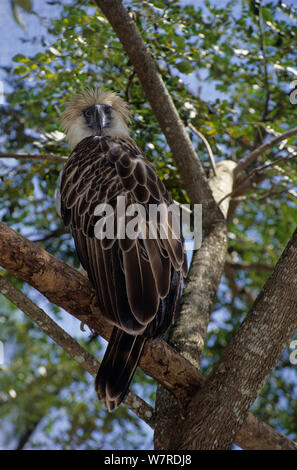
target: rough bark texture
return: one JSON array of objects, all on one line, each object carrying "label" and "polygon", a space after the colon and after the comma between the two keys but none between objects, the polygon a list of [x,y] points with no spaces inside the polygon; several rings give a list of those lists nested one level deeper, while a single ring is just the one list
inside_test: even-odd
[{"label": "rough bark texture", "polygon": [[237,432],[247,416],[248,411],[256,398],[258,393],[275,366],[297,327],[297,276],[297,229],[275,268],[256,300],[248,315],[208,377],[205,384],[191,402],[187,410],[187,417],[183,424],[183,442],[171,442],[172,448],[193,449],[229,449]]},{"label": "rough bark texture", "polygon": [[[199,370],[201,356],[210,315],[218,286],[224,267],[227,243],[226,226],[217,224],[205,237],[202,245],[198,252],[194,255],[185,289],[183,294],[181,312],[175,324],[171,329],[169,335],[169,343],[184,357]],[[180,421],[184,419],[186,402],[176,394],[177,400],[170,396],[169,392],[159,385],[157,390],[156,413],[158,424],[155,431],[154,442],[156,449],[169,449],[173,431],[176,437],[180,434],[181,426]]]},{"label": "rough bark texture", "polygon": [[227,234],[225,224],[221,223],[216,225],[210,233],[206,234],[200,249],[194,255],[189,274],[183,294],[182,300],[181,313],[171,331],[170,338],[170,344],[194,365],[199,368],[201,355],[204,345],[204,341],[211,311],[224,266],[226,254],[227,242]]},{"label": "rough bark texture", "polygon": [[[202,351],[212,308],[225,263],[227,244],[227,234],[225,222],[214,224],[211,230],[205,234],[201,248],[194,255],[182,299],[181,313],[170,331],[169,342],[176,350],[192,364],[199,369]],[[183,440],[179,432],[182,428],[180,421],[184,419],[187,402],[181,403],[181,399],[175,401],[166,389],[159,385],[157,390],[156,413],[158,424],[155,431],[154,442],[156,449],[169,449],[172,436],[172,429],[175,429],[176,440]],[[217,202],[233,190],[233,173],[236,163],[231,161],[221,161],[216,168],[216,175],[209,182],[214,197]],[[225,217],[227,216],[230,198],[226,197],[221,208]]]},{"label": "rough bark texture", "polygon": [[297,450],[297,443],[291,440],[265,423],[256,418],[253,414],[249,413],[245,422],[245,425],[236,433],[235,443],[240,447],[246,450]]},{"label": "rough bark texture", "polygon": [[[4,224],[0,222],[0,265],[37,289],[51,301],[81,320],[108,340],[112,328],[104,322],[94,301],[91,311],[90,303],[94,297],[94,292],[88,280],[73,268],[53,257],[44,250],[9,228]],[[146,343],[140,365],[146,373],[154,378],[172,392],[176,391],[181,401],[189,401],[194,392],[200,388],[205,380],[200,371],[180,355],[163,340],[154,340]],[[292,449],[296,445],[292,441],[266,425],[264,426],[250,415],[247,423],[243,425],[239,433],[239,438],[235,437],[235,442],[244,449],[246,439],[248,448],[261,449],[274,449],[282,442],[282,449]],[[263,431],[259,437],[259,428]],[[72,300],[75,294],[75,301]]]},{"label": "rough bark texture", "polygon": [[[97,333],[108,340],[112,330],[112,326],[108,324],[101,314],[96,301],[95,292],[87,278],[70,266],[60,261],[38,246],[0,222],[0,265],[41,292],[47,299],[61,307],[86,324]],[[146,343],[140,364],[144,371],[172,391],[185,396],[194,391],[202,382],[203,378],[191,364],[183,358],[163,340],[157,339]]]}]

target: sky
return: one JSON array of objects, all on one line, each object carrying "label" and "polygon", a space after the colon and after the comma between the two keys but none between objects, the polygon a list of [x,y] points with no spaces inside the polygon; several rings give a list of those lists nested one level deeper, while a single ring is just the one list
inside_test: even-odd
[{"label": "sky", "polygon": [[[0,5],[0,67],[12,64],[11,60],[17,53],[21,53],[25,55],[31,55],[39,51],[40,51],[40,42],[38,41],[33,45],[30,40],[32,37],[32,31],[36,35],[46,31],[46,19],[42,20],[41,17],[47,18],[52,16],[55,10],[53,6],[47,5],[45,0],[33,1],[34,8],[40,16],[28,14],[21,12],[21,18],[25,25],[25,30],[15,22],[12,15],[10,2],[1,0]],[[22,42],[22,38],[29,41],[27,42]],[[0,71],[0,76],[3,76],[3,71]],[[57,8],[55,13],[58,13]]]}]

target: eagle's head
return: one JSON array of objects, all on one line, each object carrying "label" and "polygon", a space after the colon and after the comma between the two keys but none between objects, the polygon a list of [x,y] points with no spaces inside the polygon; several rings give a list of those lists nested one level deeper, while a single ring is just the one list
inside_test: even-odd
[{"label": "eagle's head", "polygon": [[129,137],[129,131],[127,126],[130,121],[130,114],[127,103],[114,92],[105,92],[98,88],[87,89],[85,93],[81,93],[76,95],[68,102],[65,110],[61,116],[61,125],[66,135],[66,139],[73,149],[80,141],[86,137],[98,135],[106,135],[122,137]]}]

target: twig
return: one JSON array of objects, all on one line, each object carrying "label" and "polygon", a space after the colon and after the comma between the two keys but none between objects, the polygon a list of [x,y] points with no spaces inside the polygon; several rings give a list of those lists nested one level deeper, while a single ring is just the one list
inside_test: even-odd
[{"label": "twig", "polygon": [[[66,233],[66,231],[64,227],[61,227],[57,229],[51,232],[50,232],[42,237],[34,239],[30,239],[32,238],[29,236],[28,237],[31,241],[35,243],[39,243],[47,241],[51,239],[52,238],[56,238],[61,235]],[[36,233],[35,234],[36,236]]]},{"label": "twig", "polygon": [[255,298],[251,292],[245,287],[240,287],[237,283],[233,272],[229,264],[228,265],[226,262],[224,271],[230,287],[233,293],[233,298],[238,295],[245,295],[249,303],[253,304]]},{"label": "twig", "polygon": [[195,128],[190,122],[188,125],[188,126],[197,136],[201,138],[201,139],[205,145],[208,152],[209,157],[213,172],[213,173],[215,176],[217,175],[216,170],[216,168],[214,156],[211,148],[207,140],[202,133]]},{"label": "twig", "polygon": [[[60,346],[82,367],[93,376],[96,376],[100,363],[64,330],[57,324],[40,308],[2,276],[0,276],[0,292],[9,300],[21,310],[29,317],[50,337]],[[143,400],[132,392],[129,392],[124,402],[132,411],[149,425],[153,426],[154,413],[152,408]]]},{"label": "twig", "polygon": [[264,271],[270,272],[272,271],[274,267],[270,265],[268,265],[261,263],[234,263],[230,261],[227,261],[226,263],[231,268],[235,270],[246,270],[251,271],[249,270]]},{"label": "twig", "polygon": [[[274,161],[275,162],[270,162],[260,167],[254,169],[241,180],[240,181],[240,185],[241,185],[247,180],[251,178],[256,174],[259,173],[268,168],[270,168],[282,162],[289,161],[296,158],[297,156],[297,155],[293,155],[292,157],[287,157],[285,158],[281,157]],[[218,203],[219,206],[227,197],[231,197],[237,193],[238,191],[238,185],[233,191],[228,194],[225,195]],[[237,170],[240,163],[235,167],[235,172],[239,171]]]},{"label": "twig", "polygon": [[133,81],[137,71],[133,70],[128,79],[128,80],[125,92],[125,98],[128,103],[132,100],[131,99],[130,92]]},{"label": "twig", "polygon": [[46,160],[54,162],[66,162],[68,158],[69,157],[63,156],[57,156],[53,154],[32,154],[22,153],[20,154],[8,152],[6,153],[0,153],[0,158],[13,158],[18,159],[39,160]]},{"label": "twig", "polygon": [[258,26],[259,26],[260,36],[260,47],[263,55],[264,71],[264,79],[266,92],[266,96],[262,118],[262,120],[264,123],[269,113],[269,109],[270,91],[268,76],[267,60],[266,53],[265,40],[265,36],[262,24],[262,9],[261,5],[259,5]]},{"label": "twig", "polygon": [[249,154],[249,155],[239,162],[235,170],[236,175],[237,174],[244,170],[249,166],[261,155],[267,150],[274,146],[280,142],[287,139],[292,136],[297,135],[297,127],[295,127],[274,138],[267,142],[261,145],[256,149]]}]

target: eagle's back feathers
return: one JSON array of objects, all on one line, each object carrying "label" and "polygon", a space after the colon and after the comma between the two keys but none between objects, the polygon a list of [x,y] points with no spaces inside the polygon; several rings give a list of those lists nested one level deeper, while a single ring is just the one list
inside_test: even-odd
[{"label": "eagle's back feathers", "polygon": [[[96,387],[99,398],[105,401],[109,409],[116,407],[124,398],[136,368],[146,337],[154,337],[163,333],[168,327],[176,310],[179,297],[181,280],[186,273],[186,256],[182,237],[175,239],[174,234],[173,214],[169,216],[167,226],[168,238],[162,238],[162,226],[161,222],[154,228],[156,239],[145,238],[101,239],[96,238],[94,231],[96,224],[100,219],[95,210],[98,204],[109,203],[117,214],[117,195],[125,198],[126,205],[138,203],[143,205],[147,215],[149,204],[164,203],[166,208],[173,202],[164,185],[159,179],[153,166],[144,156],[132,139],[106,136],[95,136],[85,138],[75,147],[63,171],[60,190],[61,194],[61,213],[65,224],[70,225],[78,254],[81,262],[96,290],[99,304],[104,316],[115,326],[96,380]],[[150,225],[147,217],[142,229],[148,233]],[[126,216],[126,225],[133,217]],[[124,222],[119,215],[119,224]]]}]

